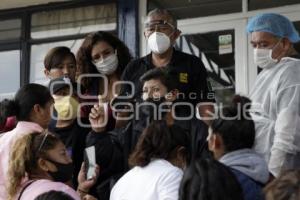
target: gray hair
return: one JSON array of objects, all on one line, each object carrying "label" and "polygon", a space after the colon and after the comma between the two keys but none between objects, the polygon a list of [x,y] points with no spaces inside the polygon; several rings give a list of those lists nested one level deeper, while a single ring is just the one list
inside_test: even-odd
[{"label": "gray hair", "polygon": [[152,16],[157,15],[162,16],[160,15],[167,16],[168,20],[167,18],[167,22],[171,24],[176,28],[177,28],[177,21],[175,17],[171,14],[171,12],[165,9],[161,9],[157,8],[152,10],[148,13],[146,21],[147,23],[149,19]]}]

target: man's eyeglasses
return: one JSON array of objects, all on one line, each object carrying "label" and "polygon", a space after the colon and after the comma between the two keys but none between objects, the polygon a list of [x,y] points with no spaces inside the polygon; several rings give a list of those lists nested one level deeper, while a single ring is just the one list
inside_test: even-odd
[{"label": "man's eyeglasses", "polygon": [[161,31],[168,30],[172,29],[172,30],[176,29],[175,26],[168,22],[164,20],[155,20],[153,21],[152,21],[145,23],[145,31],[148,32],[153,32],[157,30]]}]

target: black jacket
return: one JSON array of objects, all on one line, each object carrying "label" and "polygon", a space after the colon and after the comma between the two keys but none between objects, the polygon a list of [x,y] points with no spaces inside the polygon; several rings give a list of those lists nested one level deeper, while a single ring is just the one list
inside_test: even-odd
[{"label": "black jacket", "polygon": [[[182,101],[191,103],[195,105],[200,102],[214,102],[214,96],[212,92],[209,88],[207,80],[207,73],[205,67],[200,58],[174,49],[172,57],[170,61],[166,67],[172,70],[178,74],[177,80],[179,84],[179,91],[185,94],[185,96]],[[122,81],[129,81],[134,84],[134,88],[132,88],[127,84],[122,85],[120,93],[121,97],[122,96],[134,95],[136,97],[140,97],[142,90],[142,84],[139,80],[143,74],[151,69],[155,68],[152,62],[152,57],[151,53],[141,58],[137,59],[130,62],[126,67],[121,77]]]}]

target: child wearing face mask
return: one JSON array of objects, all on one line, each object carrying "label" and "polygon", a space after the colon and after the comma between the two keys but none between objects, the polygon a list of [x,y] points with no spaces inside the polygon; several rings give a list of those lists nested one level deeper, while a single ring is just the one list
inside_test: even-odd
[{"label": "child wearing face mask", "polygon": [[79,172],[81,165],[83,161],[83,157],[85,146],[85,140],[90,128],[86,128],[79,123],[81,122],[85,124],[85,120],[88,119],[82,118],[78,119],[80,108],[78,100],[76,93],[76,86],[74,88],[69,78],[64,77],[59,77],[61,78],[52,79],[49,84],[49,89],[54,100],[54,106],[56,116],[52,115],[56,122],[55,126],[49,126],[48,130],[52,132],[61,139],[65,146],[69,155],[72,159],[74,164],[73,183],[76,187],[77,183],[77,176]]},{"label": "child wearing face mask", "polygon": [[[63,184],[71,180],[73,173],[73,166],[71,158],[67,155],[67,150],[63,143],[54,135],[48,132],[44,132],[43,134],[35,133],[26,135],[20,138],[13,144],[11,152],[11,159],[9,162],[9,169],[8,173],[9,179],[7,183],[7,194],[8,200],[18,199],[19,200],[24,200],[33,199],[41,194],[51,190],[60,191],[66,193],[76,200],[82,199],[84,195],[88,193],[90,187],[95,183],[99,168],[95,172],[95,176],[90,180],[86,180],[84,164],[83,163],[78,177],[79,185],[77,194],[70,186]],[[26,177],[29,180],[23,183],[22,180]]]},{"label": "child wearing face mask", "polygon": [[[98,102],[98,95],[102,95],[102,101],[107,103],[111,101],[115,96],[119,94],[119,85],[115,87],[115,83],[120,80],[122,74],[124,69],[129,62],[132,58],[128,48],[123,42],[116,37],[110,33],[106,32],[99,31],[88,35],[84,40],[76,56],[78,68],[78,74],[77,80],[83,85],[84,89],[81,93],[85,96],[92,96],[92,99],[86,101],[92,104]],[[110,130],[115,127],[115,121],[112,114],[112,111],[109,107],[109,121],[107,127]],[[91,107],[86,110],[86,117],[89,114]],[[85,75],[85,77],[81,77],[81,75]],[[99,77],[91,77],[97,75]]]}]

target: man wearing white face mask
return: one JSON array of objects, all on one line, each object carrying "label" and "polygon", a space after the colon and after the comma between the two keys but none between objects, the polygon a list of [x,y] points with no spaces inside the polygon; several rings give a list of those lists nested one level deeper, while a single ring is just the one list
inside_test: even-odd
[{"label": "man wearing white face mask", "polygon": [[[201,102],[214,102],[214,93],[209,93],[207,81],[207,72],[202,62],[198,57],[181,52],[174,49],[173,46],[176,40],[180,35],[181,31],[177,29],[177,22],[167,10],[155,9],[149,12],[145,24],[144,36],[151,51],[151,53],[144,57],[133,61],[128,64],[122,76],[122,80],[134,82],[133,83],[135,87],[133,90],[127,85],[123,86],[120,93],[122,95],[127,95],[132,94],[137,95],[141,94],[142,88],[139,78],[146,72],[154,68],[166,67],[174,69],[178,73],[180,84],[179,90],[185,97],[180,101],[191,103],[194,107]],[[212,111],[213,106],[203,105],[199,106],[201,113],[206,113],[206,111]],[[185,110],[187,114],[190,110]],[[138,98],[141,96],[135,96]]]},{"label": "man wearing white face mask", "polygon": [[300,41],[300,38],[291,21],[282,15],[271,13],[266,14],[260,14],[252,18],[249,22],[247,28],[247,32],[251,34],[251,43],[254,49],[254,63],[263,69],[258,76],[251,92],[250,97],[253,103],[252,110],[252,117],[255,122],[256,135],[255,146],[255,150],[259,153],[263,155],[268,164],[269,171],[276,177],[284,170],[296,168],[300,167],[300,61],[300,57],[293,47],[293,43]]}]

